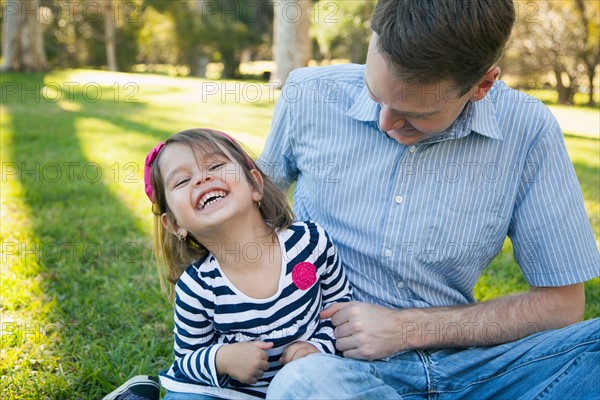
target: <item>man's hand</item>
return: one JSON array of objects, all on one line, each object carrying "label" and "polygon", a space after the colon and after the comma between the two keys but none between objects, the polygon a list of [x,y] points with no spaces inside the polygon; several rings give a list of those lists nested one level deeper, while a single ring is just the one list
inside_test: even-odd
[{"label": "man's hand", "polygon": [[345,357],[368,360],[379,359],[389,356],[401,350],[397,348],[400,331],[397,320],[398,312],[379,306],[361,302],[353,301],[354,302],[336,303],[320,313],[322,319],[330,319],[335,327],[334,333],[337,339],[336,348],[343,353]]},{"label": "man's hand", "polygon": [[483,346],[489,346],[513,341],[546,329],[558,329],[581,320],[585,302],[583,283],[559,287],[532,287],[528,292],[502,297],[479,303],[449,307],[433,307],[396,310],[361,302],[337,303],[320,313],[322,319],[330,318],[335,327],[336,347],[345,357],[369,360],[384,358],[403,350],[414,349]]},{"label": "man's hand", "polygon": [[280,361],[282,364],[286,364],[290,362],[304,357],[312,353],[321,353],[316,347],[309,343],[301,341],[298,342],[295,342],[286,347],[281,356]]},{"label": "man's hand", "polygon": [[218,349],[215,362],[217,367],[217,373],[220,375],[228,375],[237,380],[245,383],[252,384],[256,383],[269,367],[268,358],[266,351],[274,346],[272,342],[242,342],[223,346]]}]

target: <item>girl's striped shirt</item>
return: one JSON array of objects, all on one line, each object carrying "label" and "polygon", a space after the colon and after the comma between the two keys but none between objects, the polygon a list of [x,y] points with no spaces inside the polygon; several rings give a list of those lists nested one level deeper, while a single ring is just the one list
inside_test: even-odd
[{"label": "girl's striped shirt", "polygon": [[[316,223],[309,221],[295,223],[288,228],[277,232],[282,258],[282,265],[278,291],[272,297],[264,299],[251,298],[239,290],[227,279],[215,257],[211,254],[189,266],[176,284],[174,343],[175,361],[169,370],[161,373],[161,384],[170,391],[207,394],[225,398],[265,397],[268,383],[282,366],[278,361],[285,347],[296,341],[307,341],[325,353],[335,353],[332,322],[319,319],[319,313],[334,302],[351,301],[351,289],[339,262],[335,249],[327,233]],[[228,376],[218,376],[215,363],[216,353],[222,345],[248,341],[274,342],[274,346],[267,351],[270,367],[255,385],[242,383]],[[234,249],[241,254],[245,251],[255,255],[256,249]],[[314,284],[311,277],[312,264],[316,273]]]}]

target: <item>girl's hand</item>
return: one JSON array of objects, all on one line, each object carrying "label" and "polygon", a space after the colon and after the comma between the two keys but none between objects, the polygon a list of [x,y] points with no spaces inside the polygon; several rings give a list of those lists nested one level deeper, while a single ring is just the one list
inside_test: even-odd
[{"label": "girl's hand", "polygon": [[312,353],[321,353],[316,347],[309,343],[301,341],[295,342],[286,347],[279,361],[283,364],[286,364],[290,362],[304,357]]},{"label": "girl's hand", "polygon": [[256,383],[269,367],[268,358],[266,351],[274,346],[272,342],[242,342],[223,346],[218,349],[215,361],[218,375],[228,375],[237,380],[245,383],[252,384]]}]

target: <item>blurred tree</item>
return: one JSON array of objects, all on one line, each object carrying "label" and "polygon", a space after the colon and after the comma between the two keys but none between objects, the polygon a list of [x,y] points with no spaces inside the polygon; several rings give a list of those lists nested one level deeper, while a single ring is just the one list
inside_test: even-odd
[{"label": "blurred tree", "polygon": [[40,13],[40,2],[32,0],[6,0],[3,9],[2,40],[2,47],[3,63],[0,67],[1,72],[10,70],[19,71],[41,71],[48,68],[48,64],[44,45],[43,30]]},{"label": "blurred tree", "polygon": [[111,0],[103,0],[102,6],[103,12],[104,32],[107,66],[109,71],[118,71],[117,62],[117,58],[115,38],[115,22],[116,16],[113,1]]},{"label": "blurred tree", "polygon": [[205,77],[206,73],[206,66],[214,51],[212,44],[215,40],[214,33],[210,28],[208,24],[202,24],[201,3],[192,1],[186,2],[177,2],[172,2],[170,6],[166,7],[166,11],[172,15],[175,22],[175,32],[177,39],[177,43],[180,53],[181,61],[189,66],[191,76]]},{"label": "blurred tree", "polygon": [[312,4],[310,0],[283,0],[274,2],[273,51],[273,56],[276,66],[274,73],[271,79],[283,85],[291,71],[296,68],[306,66],[310,58],[311,52],[311,44],[309,34],[311,15],[311,6]]},{"label": "blurred tree", "polygon": [[558,1],[542,1],[522,3],[516,3],[518,13],[514,30],[500,65],[505,71],[529,79],[547,73],[554,74],[557,89],[560,104],[573,104],[573,99],[582,84],[586,84],[591,97],[594,89],[593,84],[595,69],[599,62],[598,38],[600,9],[600,2],[582,2],[575,0],[562,0]]},{"label": "blurred tree", "polygon": [[141,0],[81,0],[77,1],[67,0],[36,0],[48,3],[50,17],[46,18],[50,26],[46,43],[51,64],[63,67],[80,67],[84,66],[101,67],[105,66],[111,70],[129,70],[136,61],[137,53],[137,46],[136,37],[141,25]]},{"label": "blurred tree", "polygon": [[596,68],[600,63],[600,47],[599,43],[600,31],[600,2],[594,1],[575,0],[575,5],[584,26],[584,45],[580,55],[580,59],[585,65],[588,78],[589,90],[588,104],[590,107],[594,106],[594,101],[593,97],[595,89],[594,84],[596,72]]},{"label": "blurred tree", "polygon": [[310,33],[318,45],[320,56],[328,61],[334,58],[348,58],[355,63],[361,63],[365,62],[370,35],[370,28],[369,21],[377,0],[346,1],[342,0],[320,0],[314,6],[314,18]]},{"label": "blurred tree", "polygon": [[148,64],[152,69],[155,64],[163,64],[178,65],[180,52],[176,32],[176,25],[171,14],[167,13],[161,13],[153,7],[146,7],[141,16],[141,27],[138,33],[137,38],[138,48],[137,61],[144,64]]},{"label": "blurred tree", "polygon": [[243,51],[259,46],[266,40],[267,33],[271,31],[272,21],[271,5],[269,0],[206,0],[184,1],[144,0],[145,6],[150,6],[159,12],[171,15],[175,23],[174,27],[181,60],[190,67],[190,73],[195,76],[205,76],[207,61],[220,61],[224,64],[222,78],[230,78],[239,77],[239,65]]},{"label": "blurred tree", "polygon": [[217,10],[220,17],[220,22],[213,16],[209,15],[210,24],[216,31],[219,38],[219,50],[224,67],[223,74],[224,78],[240,77],[239,70],[242,53],[246,50],[253,50],[260,46],[267,39],[273,28],[273,15],[271,2],[267,0],[223,0]]}]

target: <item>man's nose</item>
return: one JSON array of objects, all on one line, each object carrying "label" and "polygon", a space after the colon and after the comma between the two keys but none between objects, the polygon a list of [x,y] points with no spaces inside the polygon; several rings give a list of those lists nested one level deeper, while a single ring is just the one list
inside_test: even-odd
[{"label": "man's nose", "polygon": [[379,118],[379,128],[385,132],[401,128],[405,125],[406,121],[404,118],[401,118],[396,115],[386,106],[382,106],[380,111]]}]

